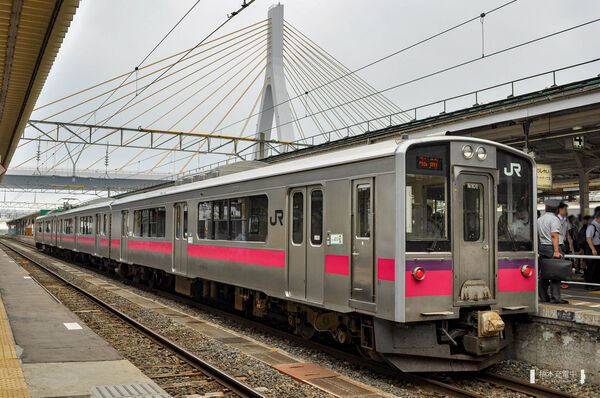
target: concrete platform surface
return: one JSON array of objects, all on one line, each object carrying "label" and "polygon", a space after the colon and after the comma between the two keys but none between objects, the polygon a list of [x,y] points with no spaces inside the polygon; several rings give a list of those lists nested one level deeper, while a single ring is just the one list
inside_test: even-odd
[{"label": "concrete platform surface", "polygon": [[146,384],[152,386],[159,391],[163,391],[130,362],[126,360],[109,344],[90,329],[73,313],[44,289],[18,264],[13,261],[4,251],[0,250],[0,300],[3,304],[15,345],[14,350],[17,354],[30,395],[35,398],[50,397],[84,396],[89,398],[93,387],[121,384]]},{"label": "concrete platform surface", "polygon": [[571,285],[565,289],[561,289],[561,297],[569,302],[566,304],[560,304],[540,303],[537,315],[540,317],[570,322],[578,324],[600,327],[600,290],[589,291],[577,285]]}]

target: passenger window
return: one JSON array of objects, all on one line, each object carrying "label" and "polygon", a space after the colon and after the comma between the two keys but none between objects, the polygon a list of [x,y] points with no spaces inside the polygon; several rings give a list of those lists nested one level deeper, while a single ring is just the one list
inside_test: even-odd
[{"label": "passenger window", "polygon": [[311,193],[311,230],[310,235],[312,244],[316,245],[320,245],[322,243],[323,223],[323,194],[322,190],[313,190]]},{"label": "passenger window", "polygon": [[304,215],[303,200],[303,192],[297,192],[293,194],[292,206],[293,208],[293,221],[292,240],[294,244],[301,244],[303,241],[303,226],[304,224],[303,219]]},{"label": "passenger window", "polygon": [[229,224],[228,219],[228,200],[221,200],[213,202],[213,223],[214,239],[221,240],[229,240],[229,232],[228,228]]},{"label": "passenger window", "polygon": [[465,183],[463,186],[463,220],[464,240],[468,242],[473,242],[482,241],[484,238],[483,234],[484,212],[482,211],[483,205],[483,185],[479,183]]},{"label": "passenger window", "polygon": [[247,240],[246,222],[246,198],[242,199],[231,199],[229,204],[230,214],[230,222],[231,240],[242,241]]},{"label": "passenger window", "polygon": [[203,202],[198,204],[198,239],[210,239],[212,234],[210,229],[211,223],[211,215],[212,209],[211,202]]},{"label": "passenger window", "polygon": [[371,234],[370,214],[371,212],[371,188],[369,184],[364,184],[356,186],[357,192],[356,191],[357,203],[357,221],[356,219],[357,226],[356,231],[357,237],[369,238]]},{"label": "passenger window", "polygon": [[121,219],[122,225],[122,236],[125,237],[128,235],[128,211],[122,211]]},{"label": "passenger window", "polygon": [[175,205],[175,230],[176,238],[181,238],[181,209],[179,205]]},{"label": "passenger window", "polygon": [[183,209],[183,236],[185,239],[188,235],[188,208],[187,204],[184,204]]}]

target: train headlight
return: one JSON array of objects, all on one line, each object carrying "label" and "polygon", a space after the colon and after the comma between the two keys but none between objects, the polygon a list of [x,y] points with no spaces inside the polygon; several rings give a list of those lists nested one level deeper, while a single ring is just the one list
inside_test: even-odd
[{"label": "train headlight", "polygon": [[533,273],[533,272],[532,268],[528,265],[523,265],[521,268],[521,273],[526,277],[530,277]]},{"label": "train headlight", "polygon": [[463,157],[466,159],[471,159],[473,156],[474,152],[472,146],[467,144],[468,145],[464,145],[462,148]]},{"label": "train headlight", "polygon": [[478,147],[476,151],[477,155],[477,158],[481,161],[485,160],[487,157],[487,152],[485,148],[483,147]]},{"label": "train headlight", "polygon": [[412,275],[415,280],[419,281],[424,279],[425,277],[425,270],[421,267],[415,267],[413,270]]}]

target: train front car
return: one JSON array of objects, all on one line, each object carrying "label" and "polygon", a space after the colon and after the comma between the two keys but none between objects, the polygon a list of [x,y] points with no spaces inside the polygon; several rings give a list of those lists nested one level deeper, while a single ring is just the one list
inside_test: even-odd
[{"label": "train front car", "polygon": [[457,137],[405,141],[397,150],[397,175],[396,256],[397,266],[395,322],[375,319],[375,338],[378,352],[403,371],[460,371],[479,370],[504,358],[512,341],[512,323],[516,315],[537,311],[535,219],[536,212],[535,165],[532,158],[511,148],[491,142]]}]

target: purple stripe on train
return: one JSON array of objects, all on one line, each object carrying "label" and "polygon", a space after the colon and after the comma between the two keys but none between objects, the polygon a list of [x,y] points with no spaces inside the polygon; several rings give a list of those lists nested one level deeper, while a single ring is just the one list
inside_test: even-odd
[{"label": "purple stripe on train", "polygon": [[421,267],[427,271],[432,270],[452,270],[452,260],[428,260],[425,259],[421,260],[406,260],[406,266],[405,270],[412,271],[416,267]]},{"label": "purple stripe on train", "polygon": [[528,265],[533,268],[535,263],[535,259],[531,258],[527,259],[512,259],[508,260],[506,259],[502,259],[498,260],[498,268],[501,269],[513,269],[517,268],[519,269],[524,265]]}]

